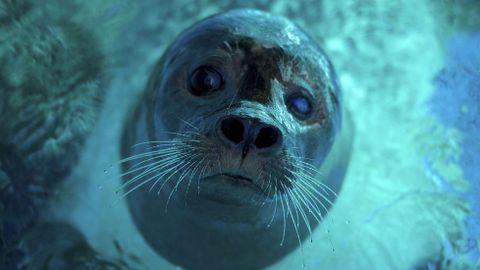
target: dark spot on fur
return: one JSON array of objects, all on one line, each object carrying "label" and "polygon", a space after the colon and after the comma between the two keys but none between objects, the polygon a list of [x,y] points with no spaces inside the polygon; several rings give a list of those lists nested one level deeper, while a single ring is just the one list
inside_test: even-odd
[{"label": "dark spot on fur", "polygon": [[240,89],[239,96],[241,99],[254,101],[265,104],[272,101],[271,86],[271,81],[275,79],[282,81],[280,67],[284,61],[289,61],[292,57],[281,48],[279,47],[266,47],[258,43],[253,39],[249,37],[238,37],[228,43],[231,47],[240,49],[244,55],[242,62],[246,70],[242,77],[242,81]]}]

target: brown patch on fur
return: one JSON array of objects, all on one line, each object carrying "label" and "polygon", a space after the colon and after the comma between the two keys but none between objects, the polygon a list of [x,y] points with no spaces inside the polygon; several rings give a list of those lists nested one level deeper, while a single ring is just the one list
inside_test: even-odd
[{"label": "brown patch on fur", "polygon": [[227,43],[230,47],[241,51],[243,55],[241,64],[245,69],[241,80],[242,82],[239,91],[239,98],[258,102],[263,104],[271,102],[272,98],[271,89],[271,80],[276,79],[279,81],[283,81],[280,69],[280,64],[293,58],[280,47],[266,47],[263,45],[256,42],[253,38],[247,37],[241,37]]}]

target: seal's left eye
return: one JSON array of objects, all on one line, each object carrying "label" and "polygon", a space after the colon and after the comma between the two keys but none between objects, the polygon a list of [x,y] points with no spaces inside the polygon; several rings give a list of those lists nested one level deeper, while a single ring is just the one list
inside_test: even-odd
[{"label": "seal's left eye", "polygon": [[286,104],[289,111],[296,117],[302,120],[304,120],[309,117],[312,111],[312,106],[310,101],[306,96],[297,93],[297,94],[290,95],[286,100]]},{"label": "seal's left eye", "polygon": [[214,68],[209,66],[200,66],[191,73],[189,80],[189,84],[191,93],[197,96],[203,96],[220,89],[223,85],[223,80],[222,76],[220,72]]}]

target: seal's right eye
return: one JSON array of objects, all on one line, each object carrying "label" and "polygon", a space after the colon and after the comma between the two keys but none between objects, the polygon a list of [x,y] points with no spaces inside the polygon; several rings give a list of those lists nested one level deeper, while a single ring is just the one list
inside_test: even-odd
[{"label": "seal's right eye", "polygon": [[286,102],[287,107],[290,112],[296,117],[301,120],[305,120],[311,115],[313,110],[312,107],[311,103],[308,97],[300,93],[296,93],[287,97]]},{"label": "seal's right eye", "polygon": [[214,68],[209,66],[200,66],[193,71],[190,75],[189,82],[190,92],[197,96],[202,96],[207,95],[214,91],[221,89],[223,85],[223,78],[220,72]]}]

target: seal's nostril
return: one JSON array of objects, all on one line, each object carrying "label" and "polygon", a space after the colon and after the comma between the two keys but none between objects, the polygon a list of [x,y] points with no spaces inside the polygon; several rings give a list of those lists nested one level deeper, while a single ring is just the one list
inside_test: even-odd
[{"label": "seal's nostril", "polygon": [[266,148],[271,147],[276,144],[280,136],[280,135],[279,131],[275,128],[271,127],[266,126],[268,127],[265,127],[261,128],[256,138],[254,143],[257,148]]},{"label": "seal's nostril", "polygon": [[234,143],[237,144],[243,141],[245,128],[243,124],[239,119],[233,118],[227,118],[222,120],[221,125],[221,131],[224,136],[229,140]]}]

